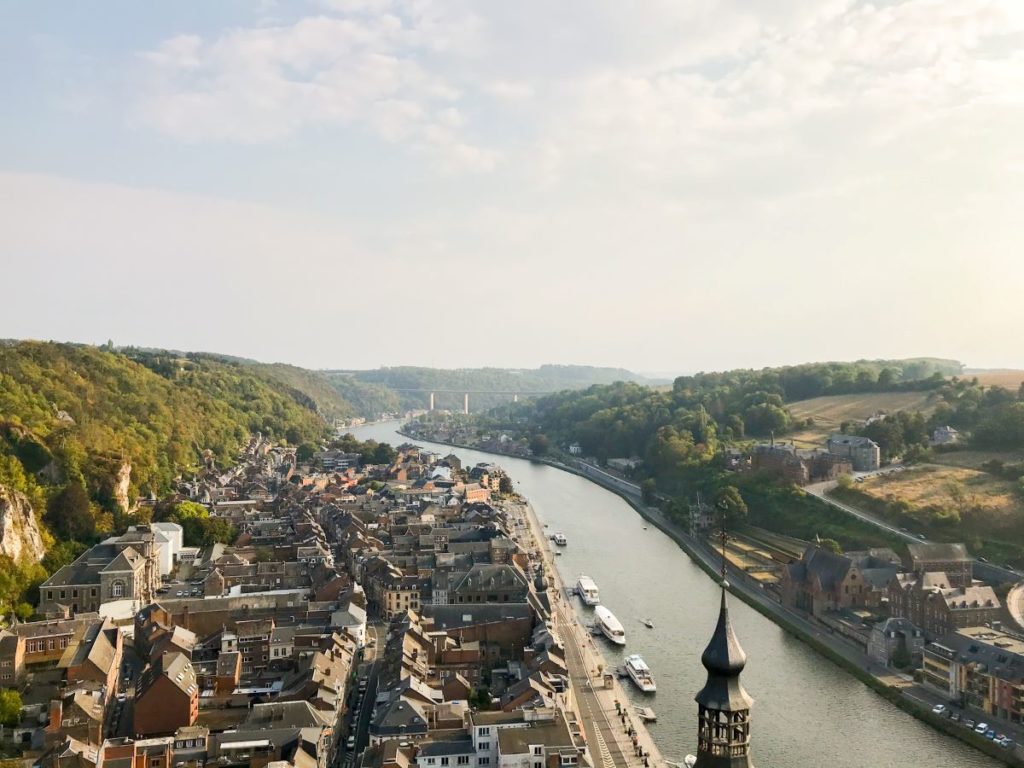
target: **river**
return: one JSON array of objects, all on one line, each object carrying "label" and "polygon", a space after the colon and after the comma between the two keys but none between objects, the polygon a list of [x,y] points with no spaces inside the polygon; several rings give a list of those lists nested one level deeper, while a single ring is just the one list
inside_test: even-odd
[{"label": "river", "polygon": [[[435,449],[455,452],[466,466],[485,461],[504,466],[543,523],[564,532],[570,542],[557,562],[563,581],[572,585],[580,572],[592,576],[601,590],[602,600],[622,622],[627,632],[626,651],[640,653],[652,669],[659,691],[648,698],[627,685],[635,701],[654,707],[660,720],[648,728],[667,760],[679,760],[696,749],[696,707],[693,698],[706,678],[699,659],[717,619],[719,589],[666,534],[647,524],[622,498],[577,475],[526,460],[443,446]],[[999,762],[929,727],[888,702],[735,597],[730,601],[733,624],[749,659],[742,681],[755,702],[751,718],[754,764],[763,767],[893,768],[1001,766]],[[397,445],[408,441],[394,431],[402,422],[384,422],[351,429],[356,436]],[[619,666],[623,654],[602,641],[602,651],[609,666]],[[647,629],[640,621],[651,618],[655,629]],[[589,623],[584,607],[578,609]]]}]

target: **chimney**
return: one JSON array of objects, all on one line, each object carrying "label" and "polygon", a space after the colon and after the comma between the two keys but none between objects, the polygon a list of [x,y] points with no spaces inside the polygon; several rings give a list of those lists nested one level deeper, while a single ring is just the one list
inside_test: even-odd
[{"label": "chimney", "polygon": [[49,721],[47,729],[52,732],[60,731],[62,720],[62,701],[59,699],[51,699],[49,707]]}]

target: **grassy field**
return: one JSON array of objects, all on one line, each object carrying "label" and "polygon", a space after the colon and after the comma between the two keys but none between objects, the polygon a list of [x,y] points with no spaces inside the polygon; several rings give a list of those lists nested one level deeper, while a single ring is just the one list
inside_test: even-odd
[{"label": "grassy field", "polygon": [[800,447],[819,447],[828,435],[838,430],[843,421],[862,421],[879,412],[891,413],[900,410],[931,412],[935,405],[929,392],[893,392],[827,396],[794,402],[787,406],[794,419],[799,420],[810,418],[814,420],[814,427],[787,435],[787,439],[791,439]]},{"label": "grassy field", "polygon": [[999,386],[1016,391],[1024,381],[1024,370],[1006,369],[989,369],[974,371],[965,371],[961,378],[968,379],[976,377],[983,386]]},{"label": "grassy field", "polygon": [[998,524],[998,519],[1019,515],[1024,511],[1014,491],[1013,483],[986,473],[963,467],[927,465],[896,474],[874,476],[859,485],[863,492],[885,500],[903,499],[916,507],[930,506],[961,511],[973,508],[991,518],[993,523]]},{"label": "grassy field", "polygon": [[1013,482],[966,467],[929,464],[899,473],[872,477],[836,495],[915,533],[923,533],[938,540],[958,540],[966,542],[975,554],[982,554],[997,562],[1024,563],[1024,504]]}]

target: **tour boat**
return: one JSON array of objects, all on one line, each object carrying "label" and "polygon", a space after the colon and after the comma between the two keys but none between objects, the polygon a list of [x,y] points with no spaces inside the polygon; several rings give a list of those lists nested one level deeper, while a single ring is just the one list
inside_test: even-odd
[{"label": "tour boat", "polygon": [[600,602],[600,597],[598,588],[595,582],[588,576],[584,575],[580,575],[576,585],[576,592],[586,606],[597,606]]},{"label": "tour boat", "polygon": [[639,654],[634,654],[627,657],[625,661],[625,668],[629,676],[641,691],[648,693],[652,693],[656,691],[656,685],[652,676],[649,668]]},{"label": "tour boat", "polygon": [[625,645],[625,633],[621,624],[608,608],[598,604],[595,608],[595,618],[598,629],[612,642],[621,645]]},{"label": "tour boat", "polygon": [[559,546],[567,546],[567,539],[563,532],[557,532],[551,537],[555,544]]}]

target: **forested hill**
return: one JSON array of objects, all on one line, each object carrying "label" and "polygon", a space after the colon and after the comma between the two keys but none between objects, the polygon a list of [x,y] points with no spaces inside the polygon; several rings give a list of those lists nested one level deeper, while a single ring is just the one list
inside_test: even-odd
[{"label": "forested hill", "polygon": [[[462,392],[472,392],[470,402],[472,411],[484,410],[510,401],[511,394],[476,394],[493,392],[504,393],[552,392],[580,389],[597,384],[609,384],[620,381],[650,385],[669,384],[668,380],[649,379],[625,369],[574,365],[544,365],[535,369],[480,368],[444,369],[417,367],[386,367],[373,370],[353,371],[331,371],[326,374],[346,399],[353,400],[361,386],[363,395],[373,394],[386,398],[390,395],[393,399],[387,401],[398,406],[381,410],[408,410],[426,408],[430,391],[436,391],[435,406],[459,411],[463,404]],[[421,390],[413,392],[402,390]]]},{"label": "forested hill", "polygon": [[[496,409],[495,419],[512,417],[516,424],[525,422],[557,444],[579,442],[588,454],[602,458],[636,455],[649,458],[653,467],[669,454],[668,464],[690,461],[700,462],[713,454],[720,441],[733,442],[753,437],[782,436],[795,425],[786,404],[816,396],[867,392],[940,389],[949,375],[962,371],[960,362],[920,358],[911,360],[861,361],[850,363],[820,363],[759,370],[737,370],[677,377],[671,389],[654,389],[629,383],[592,387],[581,391],[557,393],[510,409]],[[665,445],[673,447],[666,455]]]},{"label": "forested hill", "polygon": [[303,381],[276,366],[259,366],[206,356],[133,350],[121,352],[90,346],[26,341],[0,344],[0,483],[31,492],[37,502],[45,492],[38,482],[60,485],[69,479],[82,479],[92,500],[110,509],[113,480],[126,459],[131,465],[130,495],[167,491],[178,472],[196,466],[203,451],[210,450],[223,465],[231,460],[252,431],[296,443],[315,440],[324,434],[327,426],[318,404],[299,388]]}]

